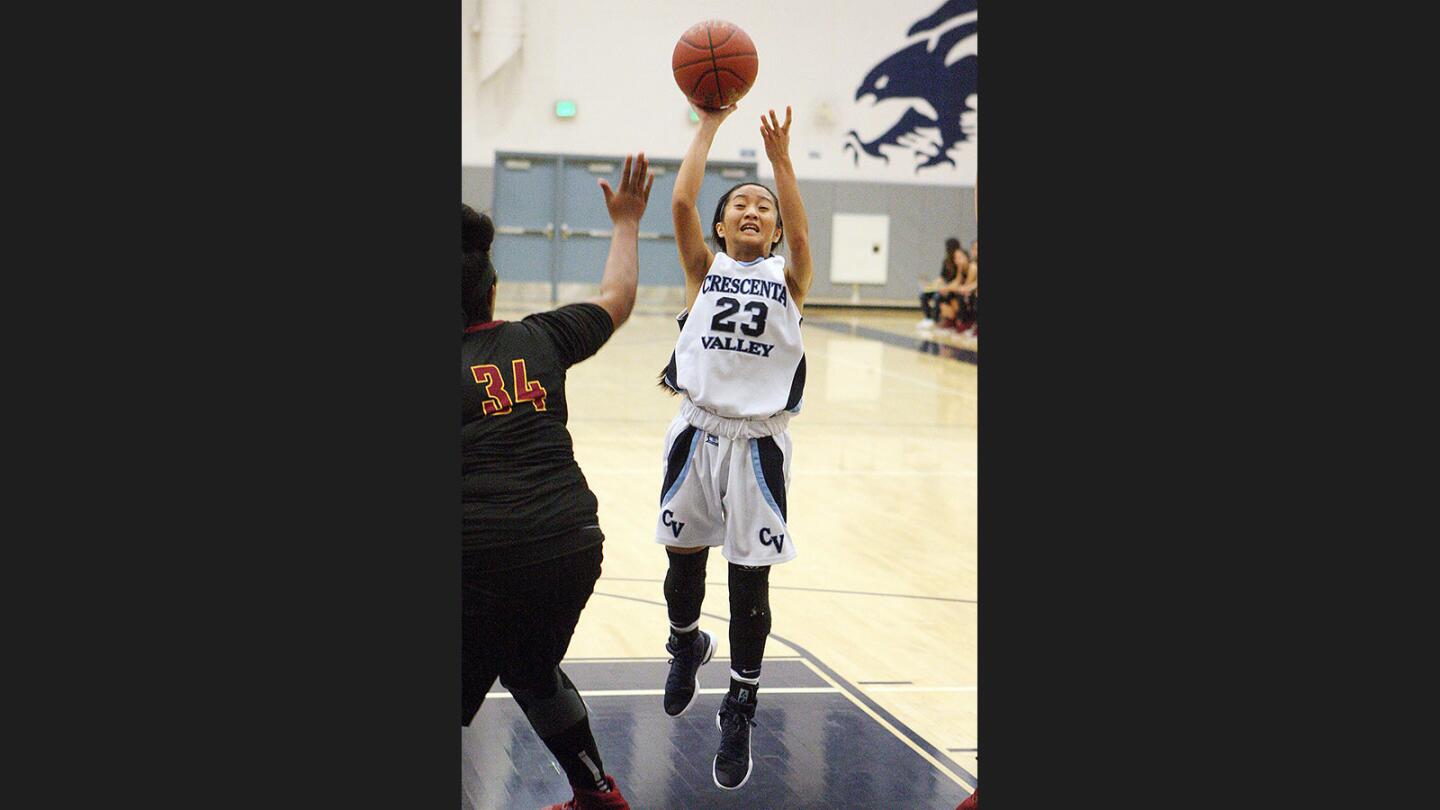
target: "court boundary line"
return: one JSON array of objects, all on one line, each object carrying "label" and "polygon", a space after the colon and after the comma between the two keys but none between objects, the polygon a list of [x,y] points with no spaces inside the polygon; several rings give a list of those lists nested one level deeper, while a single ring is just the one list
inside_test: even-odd
[{"label": "court boundary line", "polygon": [[[827,682],[840,689],[840,693],[844,695],[924,759],[957,783],[974,791],[978,782],[976,777],[877,703],[872,700],[856,687],[801,646],[772,632],[770,637],[793,649],[802,656],[799,660]],[[665,603],[642,598],[597,591],[591,593],[595,596],[603,596],[665,608]],[[963,776],[957,776],[940,763],[940,756],[951,762]],[[729,619],[701,611],[702,616],[729,623]]]},{"label": "court boundary line", "polygon": [[[911,729],[897,718],[803,648],[772,633],[771,637],[776,638],[807,656],[800,660],[825,680],[837,686],[844,685],[841,692],[876,720],[938,769],[959,784],[966,785],[973,793],[978,782],[976,777]],[[963,777],[958,777],[939,762],[942,757],[953,764]]]},{"label": "court boundary line", "polygon": [[[877,712],[881,707],[868,705],[868,701],[862,702],[858,696],[840,687],[837,681],[828,676],[813,662],[808,659],[802,659],[818,676],[837,687],[838,691],[884,728],[889,731],[943,774],[949,777],[957,784],[966,785],[965,781],[953,773],[933,755],[924,750],[913,740],[897,731],[889,722]],[[965,772],[963,768],[956,765],[956,769]]]},{"label": "court boundary line", "polygon": [[[593,697],[640,697],[663,696],[665,693],[663,689],[585,689],[581,694],[587,700]],[[769,687],[764,690],[764,694],[838,694],[842,691],[837,687],[827,686],[825,687]],[[697,694],[708,695],[719,695],[728,694],[729,687],[704,687],[696,690]],[[501,690],[487,693],[486,699],[494,697],[511,698],[509,691]]]},{"label": "court boundary line", "polygon": [[[596,697],[621,697],[664,696],[664,689],[585,689],[582,694],[585,698]],[[893,687],[881,687],[869,691],[876,692],[975,692],[976,686],[916,686],[903,688]],[[843,691],[838,685],[825,687],[766,687],[764,691],[766,695],[781,694],[837,694]],[[697,694],[714,695],[728,694],[728,687],[702,687],[697,690]],[[503,688],[486,693],[487,699],[493,697],[508,698],[512,697],[511,693]],[[615,663],[635,663],[634,661],[622,660]],[[807,659],[797,658],[799,662],[806,663]]]},{"label": "court boundary line", "polygon": [[[867,592],[799,586],[786,586],[770,584],[770,590],[791,590],[856,595],[877,596],[961,603],[978,605],[978,600],[961,599],[920,595],[887,593],[881,592]],[[599,581],[613,581],[663,583],[663,578],[606,577],[602,576]],[[729,587],[723,582],[707,582],[706,586]]]},{"label": "court boundary line", "polygon": [[[599,663],[622,663],[669,662],[669,658],[663,657],[637,656],[635,657],[583,657],[573,658],[567,657],[562,659],[562,663],[578,663],[582,664]],[[803,656],[795,655],[765,655],[765,661],[798,661]],[[711,661],[730,661],[727,657],[713,656]]]},{"label": "court boundary line", "polygon": [[[944,346],[955,351],[958,356],[951,358],[945,358],[967,363],[978,368],[978,351],[933,339],[933,334],[926,338],[901,335],[883,330],[836,321],[822,320],[812,320],[811,325],[839,334],[871,340],[882,344],[904,349],[910,349],[921,353],[939,357],[938,347]],[[934,344],[937,348],[937,352],[931,352],[923,348],[924,343]]]}]

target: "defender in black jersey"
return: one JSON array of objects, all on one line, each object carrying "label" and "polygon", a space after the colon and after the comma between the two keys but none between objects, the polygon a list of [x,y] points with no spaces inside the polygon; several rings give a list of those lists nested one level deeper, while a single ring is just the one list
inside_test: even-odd
[{"label": "defender in black jersey", "polygon": [[491,220],[462,205],[462,362],[461,366],[462,538],[462,725],[469,725],[497,677],[521,706],[534,729],[567,774],[575,798],[546,810],[621,810],[629,806],[603,765],[590,729],[585,705],[573,683],[558,666],[600,572],[603,536],[597,520],[597,502],[574,458],[565,392],[565,370],[595,353],[628,317],[634,303],[638,273],[638,228],[654,180],[643,152],[634,160],[627,156],[617,191],[600,181],[614,230],[598,298],[510,322],[493,320],[497,276],[488,256],[495,229]]}]

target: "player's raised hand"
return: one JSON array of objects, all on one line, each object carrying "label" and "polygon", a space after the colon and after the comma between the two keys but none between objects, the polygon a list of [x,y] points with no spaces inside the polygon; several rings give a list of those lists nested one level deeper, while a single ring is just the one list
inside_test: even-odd
[{"label": "player's raised hand", "polygon": [[646,209],[654,177],[648,170],[648,161],[644,153],[640,152],[637,157],[627,155],[625,161],[618,190],[613,190],[607,181],[603,178],[598,181],[604,195],[606,204],[612,221],[617,224],[623,221],[638,222]]},{"label": "player's raised hand", "polygon": [[784,124],[780,124],[774,109],[769,110],[769,117],[761,116],[761,133],[767,155],[772,163],[779,159],[788,159],[789,139],[789,132],[792,120],[792,114],[791,107],[787,106]]},{"label": "player's raised hand", "polygon": [[716,128],[737,109],[737,105],[733,104],[728,107],[719,109],[712,109],[699,106],[692,103],[692,107],[700,121],[701,126],[712,129]]}]

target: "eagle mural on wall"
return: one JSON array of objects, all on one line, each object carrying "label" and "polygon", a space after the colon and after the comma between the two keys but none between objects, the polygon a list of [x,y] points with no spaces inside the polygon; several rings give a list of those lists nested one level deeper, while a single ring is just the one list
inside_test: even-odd
[{"label": "eagle mural on wall", "polygon": [[[947,155],[950,149],[970,138],[961,126],[961,116],[972,109],[967,102],[970,95],[978,95],[978,55],[970,53],[947,65],[948,55],[957,43],[976,35],[978,19],[973,19],[946,30],[936,38],[932,33],[962,15],[977,11],[977,0],[948,0],[934,12],[913,24],[907,32],[907,38],[922,33],[924,37],[889,56],[868,72],[856,91],[855,102],[873,94],[877,102],[889,99],[913,99],[921,103],[912,103],[898,121],[879,137],[867,142],[854,130],[850,130],[844,148],[852,152],[857,166],[862,152],[889,162],[889,157],[882,152],[882,146],[902,145],[901,140],[913,136],[938,149],[933,155],[920,148],[909,147],[921,161],[914,171],[947,163],[953,167],[956,163]],[[934,143],[919,133],[923,129],[938,130],[940,142]],[[927,105],[935,116],[921,108]]]}]

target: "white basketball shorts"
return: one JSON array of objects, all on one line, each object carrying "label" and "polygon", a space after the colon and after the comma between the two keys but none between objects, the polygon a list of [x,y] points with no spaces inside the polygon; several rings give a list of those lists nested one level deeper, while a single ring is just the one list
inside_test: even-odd
[{"label": "white basketball shorts", "polygon": [[791,442],[788,430],[760,438],[725,438],[691,425],[679,414],[670,425],[664,444],[663,479],[655,541],[667,546],[686,548],[721,546],[724,558],[732,563],[749,566],[767,566],[794,560],[797,551],[786,524],[786,496],[790,474]]}]

